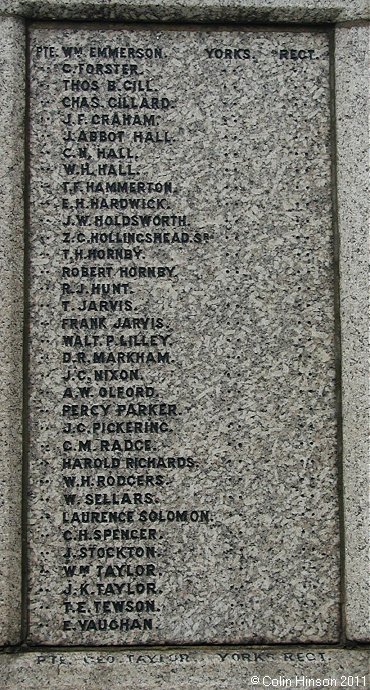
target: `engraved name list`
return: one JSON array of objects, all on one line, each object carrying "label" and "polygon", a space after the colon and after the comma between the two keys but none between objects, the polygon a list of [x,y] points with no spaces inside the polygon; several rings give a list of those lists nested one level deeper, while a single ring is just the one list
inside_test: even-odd
[{"label": "engraved name list", "polygon": [[[44,643],[89,644],[335,640],[338,622],[338,564],[336,489],[336,444],[332,244],[331,227],[328,49],[326,33],[282,33],[62,27],[54,29],[35,26],[31,32],[30,61],[29,412],[29,582],[30,640]],[[290,602],[284,625],[277,625],[283,600]],[[327,606],[321,621],[320,602]]]}]

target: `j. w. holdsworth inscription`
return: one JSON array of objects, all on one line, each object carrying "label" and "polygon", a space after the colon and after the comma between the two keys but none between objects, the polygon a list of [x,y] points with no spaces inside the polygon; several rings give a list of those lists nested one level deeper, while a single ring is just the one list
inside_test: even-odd
[{"label": "j. w. holdsworth inscription", "polygon": [[338,631],[338,570],[333,255],[331,220],[328,36],[322,32],[61,28],[32,28],[30,66],[30,323],[29,412],[30,454],[29,505],[29,635],[31,642],[74,644],[297,642],[337,640]]}]

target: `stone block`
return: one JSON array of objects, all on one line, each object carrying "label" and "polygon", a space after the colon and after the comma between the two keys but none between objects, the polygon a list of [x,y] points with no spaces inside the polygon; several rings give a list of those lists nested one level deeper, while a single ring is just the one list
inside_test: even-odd
[{"label": "stone block", "polygon": [[369,26],[336,29],[336,102],[337,126],[338,215],[340,244],[340,287],[342,350],[343,459],[343,482],[345,517],[346,586],[346,622],[349,639],[370,640],[370,578],[369,543],[370,525],[369,502],[369,374],[370,357],[368,333],[369,329],[369,236],[370,214],[369,134],[370,96],[369,59],[370,53]]},{"label": "stone block", "polygon": [[1,311],[0,328],[2,347],[2,363],[0,369],[0,435],[1,445],[0,478],[0,644],[18,643],[20,636],[21,574],[21,519],[22,473],[22,394],[23,386],[22,375],[23,325],[23,239],[24,213],[23,209],[24,131],[24,56],[25,45],[23,22],[17,19],[0,17],[0,31],[2,47],[2,58],[0,68],[0,139],[1,143],[0,176],[1,288],[0,299]]}]

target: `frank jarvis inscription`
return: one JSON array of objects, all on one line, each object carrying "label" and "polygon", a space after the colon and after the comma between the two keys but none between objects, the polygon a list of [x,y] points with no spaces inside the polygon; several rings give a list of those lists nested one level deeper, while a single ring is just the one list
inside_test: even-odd
[{"label": "frank jarvis inscription", "polygon": [[333,256],[331,221],[328,37],[325,33],[256,31],[52,28],[36,28],[31,31],[30,290],[30,335],[29,638],[36,643],[90,644],[292,642],[335,641],[338,634],[338,567],[334,342]]}]

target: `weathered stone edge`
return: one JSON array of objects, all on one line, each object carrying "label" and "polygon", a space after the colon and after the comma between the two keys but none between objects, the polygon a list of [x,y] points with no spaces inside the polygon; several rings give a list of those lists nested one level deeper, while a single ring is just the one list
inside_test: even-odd
[{"label": "weathered stone edge", "polygon": [[0,257],[1,284],[0,297],[0,333],[3,355],[0,371],[0,644],[18,643],[20,631],[21,569],[22,417],[22,339],[23,317],[23,228],[24,224],[23,201],[24,151],[24,29],[22,20],[1,17],[0,22],[0,31],[2,50],[2,58],[0,66],[0,236],[1,240]]},{"label": "weathered stone edge", "polygon": [[342,352],[343,465],[345,540],[345,590],[346,635],[349,639],[361,641],[370,640],[370,574],[369,463],[369,375],[370,371],[369,322],[369,273],[370,185],[369,161],[370,69],[370,25],[336,30],[335,42],[338,200],[340,247],[340,281]]},{"label": "weathered stone edge", "polygon": [[4,690],[17,690],[22,687],[32,690],[46,690],[50,688],[61,690],[105,690],[110,687],[114,690],[175,690],[244,690],[251,689],[261,690],[267,687],[299,688],[310,687],[349,687],[350,677],[357,688],[367,688],[369,651],[363,650],[345,650],[329,648],[287,648],[280,650],[265,648],[219,648],[207,651],[188,648],[178,649],[153,649],[149,648],[121,651],[93,651],[89,650],[76,652],[44,651],[13,655],[6,654],[0,655],[0,687]]},{"label": "weathered stone edge", "polygon": [[291,23],[361,21],[370,19],[370,5],[368,0],[307,0],[234,0],[230,2],[225,0],[155,0],[0,0],[0,15],[16,15],[29,18],[40,19],[66,20],[71,19],[87,20],[158,21],[176,22],[180,21],[197,22],[222,21],[227,22],[287,22]]}]

